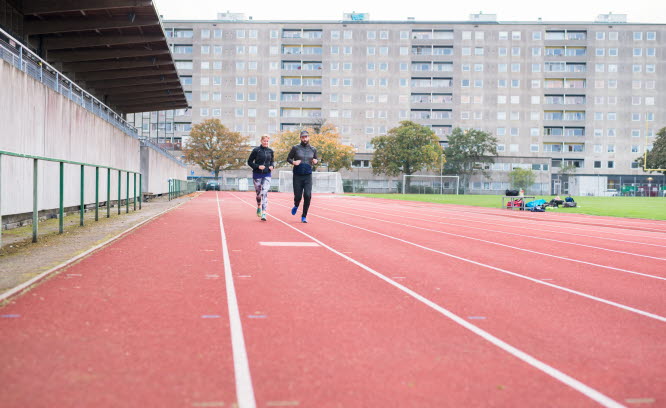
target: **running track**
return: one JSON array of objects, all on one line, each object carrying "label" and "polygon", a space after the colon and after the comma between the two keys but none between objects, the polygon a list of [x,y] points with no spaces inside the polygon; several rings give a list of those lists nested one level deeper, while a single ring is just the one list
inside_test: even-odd
[{"label": "running track", "polygon": [[0,406],[5,407],[400,407],[656,407],[666,407],[666,223],[559,213],[536,213],[315,194],[307,226],[290,214],[290,195],[271,193],[268,222],[257,220],[253,193],[206,192],[59,272],[0,309]]}]

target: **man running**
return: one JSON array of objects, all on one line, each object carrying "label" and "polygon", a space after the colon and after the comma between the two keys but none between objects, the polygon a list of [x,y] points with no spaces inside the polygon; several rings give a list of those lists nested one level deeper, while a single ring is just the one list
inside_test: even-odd
[{"label": "man running", "polygon": [[296,214],[302,198],[304,199],[303,209],[301,219],[301,223],[307,223],[307,215],[311,200],[312,182],[312,165],[316,165],[318,161],[316,149],[309,144],[309,133],[305,130],[300,133],[300,144],[293,146],[288,156],[287,161],[294,166],[293,171],[294,206],[291,210],[292,215]]}]

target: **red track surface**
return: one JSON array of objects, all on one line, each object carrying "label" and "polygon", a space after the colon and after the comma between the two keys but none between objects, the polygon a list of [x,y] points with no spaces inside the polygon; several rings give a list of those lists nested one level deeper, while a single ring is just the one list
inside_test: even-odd
[{"label": "red track surface", "polygon": [[[535,214],[514,211],[315,195],[307,225],[289,214],[290,196],[271,193],[268,223],[256,218],[253,193],[207,193],[85,258],[0,309],[0,407],[145,406],[253,406],[363,407],[509,406],[513,407],[666,406],[666,222],[545,213]],[[234,329],[234,308],[228,309],[227,293],[235,292],[242,330]],[[261,242],[307,242],[318,246],[264,246]],[[246,351],[251,383],[243,383],[242,357]],[[225,245],[231,269],[225,269]]]}]

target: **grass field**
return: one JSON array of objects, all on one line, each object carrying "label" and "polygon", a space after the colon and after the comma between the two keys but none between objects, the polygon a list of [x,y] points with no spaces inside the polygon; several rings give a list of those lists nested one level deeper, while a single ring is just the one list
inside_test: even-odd
[{"label": "grass field", "polygon": [[[660,197],[584,197],[574,197],[578,204],[577,208],[563,208],[555,209],[548,208],[547,211],[621,217],[666,220],[666,198]],[[447,195],[425,194],[421,195],[413,194],[349,194],[359,196],[403,200],[418,201],[447,204],[454,204],[496,208],[500,208],[502,203],[502,196],[492,195]],[[553,196],[536,196],[537,199],[551,200]]]}]

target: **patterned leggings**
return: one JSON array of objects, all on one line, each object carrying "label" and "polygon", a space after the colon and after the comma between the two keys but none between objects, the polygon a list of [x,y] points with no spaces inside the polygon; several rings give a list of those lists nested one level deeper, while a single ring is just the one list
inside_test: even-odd
[{"label": "patterned leggings", "polygon": [[261,178],[253,178],[253,182],[256,193],[256,197],[257,205],[261,205],[262,211],[267,211],[267,198],[268,192],[270,188],[271,182],[271,177],[265,177]]}]

